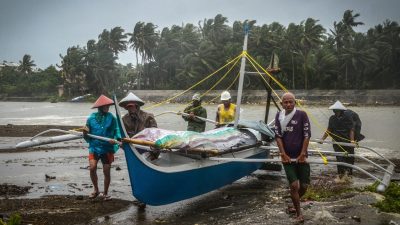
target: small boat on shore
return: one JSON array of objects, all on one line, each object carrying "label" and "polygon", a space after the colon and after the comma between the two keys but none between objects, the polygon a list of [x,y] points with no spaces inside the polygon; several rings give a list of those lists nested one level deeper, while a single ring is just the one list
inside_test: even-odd
[{"label": "small boat on shore", "polygon": [[[168,204],[201,195],[229,184],[261,168],[264,163],[260,162],[256,163],[232,162],[214,160],[210,160],[209,155],[224,157],[233,157],[243,159],[265,159],[269,157],[269,150],[260,146],[267,146],[274,138],[274,134],[272,130],[265,125],[263,130],[256,127],[242,126],[244,128],[238,128],[239,121],[237,117],[232,127],[222,128],[198,134],[213,143],[220,141],[222,135],[227,143],[234,135],[239,141],[227,146],[223,149],[217,147],[213,152],[203,146],[190,147],[176,151],[169,151],[166,149],[159,151],[150,147],[126,142],[122,144],[125,152],[133,196],[144,203],[155,206]],[[240,112],[241,96],[243,84],[244,66],[243,64],[240,76],[241,76],[239,86],[236,113]],[[116,104],[116,114],[123,138],[129,138],[123,124],[121,114],[118,106]],[[155,151],[160,155],[155,159],[151,160],[139,152],[145,150],[151,152]],[[248,34],[246,32],[244,50],[246,51]],[[190,138],[190,141],[199,140],[199,137]],[[116,98],[114,96],[114,102],[118,102]],[[260,133],[264,134],[263,139]],[[197,150],[195,153],[193,149]]]},{"label": "small boat on shore", "polygon": [[85,100],[85,98],[89,97],[90,96],[92,95],[90,94],[84,94],[86,95],[79,96],[71,99],[70,102],[81,102]]},{"label": "small boat on shore", "polygon": [[[259,169],[267,162],[280,162],[281,158],[271,158],[271,153],[277,151],[277,147],[273,146],[275,135],[271,128],[267,124],[271,100],[279,110],[278,104],[272,97],[272,89],[270,85],[273,81],[280,84],[267,70],[263,69],[265,75],[269,76],[270,80],[266,81],[262,74],[257,70],[268,93],[264,121],[257,121],[245,122],[241,120],[240,113],[245,65],[246,59],[250,59],[253,64],[257,64],[247,52],[247,43],[248,31],[246,31],[244,40],[243,51],[236,59],[241,60],[235,119],[234,123],[227,127],[205,132],[201,134],[182,133],[178,131],[144,130],[143,133],[160,134],[154,138],[145,137],[138,140],[129,137],[123,124],[119,106],[115,103],[116,115],[122,138],[122,144],[125,154],[133,196],[144,203],[155,206],[169,204],[201,195],[232,183],[241,178],[250,174]],[[367,149],[376,153],[389,165],[385,168],[366,158],[356,155],[349,155],[345,153],[313,151],[309,150],[311,154],[319,155],[323,154],[337,156],[349,156],[361,158],[383,172],[383,178],[380,178],[357,166],[339,162],[329,162],[330,164],[347,166],[366,174],[373,179],[381,183],[378,188],[381,192],[387,187],[393,174],[394,164],[375,151],[367,147],[351,144],[354,147]],[[174,145],[159,144],[164,139],[172,136]],[[328,164],[326,160],[322,159],[318,160],[308,159],[309,163]],[[53,143],[59,140],[52,140],[38,143]],[[68,133],[67,135],[75,135],[81,138],[81,134]],[[92,137],[107,141],[108,138]],[[272,57],[270,65],[274,65],[274,57]],[[31,144],[38,145],[35,141],[29,140]],[[278,68],[271,68],[271,71],[278,71]],[[119,102],[114,95],[114,103]],[[313,140],[318,144],[321,140]],[[222,145],[216,143],[221,141]],[[343,145],[347,143],[336,143]]]}]

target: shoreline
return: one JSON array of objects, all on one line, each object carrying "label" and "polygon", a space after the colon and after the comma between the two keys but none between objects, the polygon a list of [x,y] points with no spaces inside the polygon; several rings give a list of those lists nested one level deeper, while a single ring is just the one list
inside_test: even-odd
[{"label": "shoreline", "polygon": [[[99,199],[91,200],[86,196],[92,191],[87,166],[86,150],[78,143],[59,146],[50,145],[43,149],[37,147],[31,148],[26,155],[20,152],[1,152],[2,156],[0,162],[4,163],[3,167],[22,174],[28,171],[34,171],[23,184],[16,182],[15,178],[9,178],[8,184],[17,185],[12,188],[4,188],[10,195],[0,195],[0,215],[7,217],[18,211],[23,217],[24,223],[39,224],[90,224],[94,225],[119,224],[209,224],[213,225],[226,224],[293,224],[293,217],[284,211],[290,203],[289,192],[286,179],[283,172],[258,171],[232,184],[190,200],[159,207],[148,206],[144,211],[140,209],[131,194],[126,165],[123,153],[119,151],[112,169],[112,183],[109,189],[114,198],[109,203]],[[381,212],[371,205],[382,199],[382,195],[366,192],[354,191],[332,197],[323,201],[307,201],[300,203],[306,220],[304,224],[400,224],[400,214]],[[0,129],[2,136],[6,134],[10,137],[17,136],[32,136],[46,129],[66,129],[77,128],[72,126],[38,125],[2,125]],[[318,167],[312,167],[312,182],[332,185],[336,172],[336,167],[329,167],[322,170]],[[357,173],[351,186],[356,188],[365,185],[366,178]],[[44,173],[55,178],[46,181]],[[101,168],[98,172],[101,185],[102,179]],[[17,193],[12,195],[14,189]],[[0,188],[6,184],[0,184]]]},{"label": "shoreline", "polygon": [[[5,125],[0,125],[0,137],[31,137],[41,132],[51,129],[58,129],[69,130],[77,128],[77,126],[61,125],[20,125],[9,124]],[[54,132],[50,132],[43,135],[44,136],[49,136],[60,135],[60,133]]]},{"label": "shoreline", "polygon": [[[298,100],[307,105],[329,105],[338,100],[351,106],[400,106],[400,89],[394,89],[354,90],[288,90],[295,94],[297,99]],[[191,97],[197,92],[201,93],[205,93],[205,90],[192,90],[188,91],[183,95],[178,95],[185,90],[131,90],[145,102],[152,103],[161,102],[166,100],[167,96],[178,96],[169,102],[174,103],[186,103],[191,101]],[[246,104],[265,104],[267,95],[266,90],[244,90],[243,95],[242,102]],[[41,101],[46,101],[45,97],[36,98],[34,97],[3,97],[0,100],[3,101],[15,101],[19,102],[24,101],[30,101],[34,102]],[[211,101],[216,104],[219,103],[219,95],[224,90],[212,90],[203,97],[203,102],[209,102]],[[230,92],[234,101],[236,101],[237,91],[231,89]],[[281,91],[274,91],[279,97],[285,92]],[[121,99],[122,95],[118,98]]]}]

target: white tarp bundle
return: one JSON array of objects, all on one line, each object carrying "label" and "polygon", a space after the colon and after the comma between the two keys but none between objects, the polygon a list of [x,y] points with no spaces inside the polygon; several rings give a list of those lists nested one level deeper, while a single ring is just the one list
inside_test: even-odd
[{"label": "white tarp bundle", "polygon": [[156,128],[147,128],[142,131],[133,137],[134,139],[138,139],[155,142],[155,147],[163,149],[205,149],[203,150],[214,149],[221,150],[246,144],[253,144],[257,141],[254,138],[244,132],[232,127],[225,127],[211,130],[201,133],[194,132],[190,131],[175,131],[167,130]]}]

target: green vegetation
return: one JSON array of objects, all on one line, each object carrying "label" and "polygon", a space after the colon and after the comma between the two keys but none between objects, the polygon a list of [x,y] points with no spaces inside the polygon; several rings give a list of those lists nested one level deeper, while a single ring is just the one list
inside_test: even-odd
[{"label": "green vegetation", "polygon": [[327,178],[329,179],[320,179],[312,182],[304,196],[301,198],[304,199],[316,201],[323,201],[336,196],[349,192],[353,191],[356,189],[350,187],[350,183],[348,182],[342,182],[336,183],[333,179]]},{"label": "green vegetation", "polygon": [[[389,186],[385,191],[383,194],[384,198],[385,199],[375,204],[374,206],[380,209],[381,211],[388,212],[400,213],[400,186],[399,184],[395,182],[391,182]],[[376,192],[376,189],[379,184],[379,182],[375,182],[374,184],[366,187],[365,190],[367,191]]]},{"label": "green vegetation", "polygon": [[[0,95],[21,96],[55,94],[55,85],[63,84],[67,96],[74,97],[90,93],[96,96],[100,94],[120,93],[130,89],[185,89],[213,72],[241,53],[244,34],[244,22],[250,27],[248,51],[262,66],[267,66],[273,52],[278,55],[282,72],[276,77],[289,89],[377,89],[400,88],[400,28],[397,22],[387,20],[363,33],[357,32],[353,29],[364,24],[359,19],[359,14],[347,9],[339,21],[334,21],[332,30],[325,29],[316,19],[307,18],[299,23],[291,23],[286,27],[277,22],[257,25],[255,20],[235,21],[230,26],[227,18],[220,14],[211,19],[205,19],[196,26],[190,23],[157,29],[157,25],[140,21],[132,28],[132,34],[119,27],[115,27],[109,30],[104,29],[97,40],[89,40],[85,46],[73,46],[67,49],[66,55],[60,55],[59,72],[53,66],[43,71],[31,71],[35,63],[28,54],[24,56],[18,68],[3,68],[0,72]],[[136,54],[135,67],[131,64],[125,66],[117,64],[118,54],[131,48]],[[264,89],[258,77],[248,76],[245,81],[247,88]],[[240,69],[235,67],[224,81],[219,83],[216,89],[225,89]],[[221,77],[213,77],[195,88],[208,89]]]},{"label": "green vegetation", "polygon": [[58,94],[57,93],[57,87],[55,86],[62,84],[62,78],[59,71],[53,66],[50,66],[44,70],[40,70],[35,72],[32,71],[32,68],[24,68],[20,70],[19,68],[23,67],[21,63],[21,66],[17,69],[10,67],[6,67],[0,70],[0,96],[4,95],[20,97],[24,97],[28,96],[35,97],[54,95]]},{"label": "green vegetation", "polygon": [[20,225],[21,223],[22,218],[21,217],[18,213],[13,214],[9,219],[8,222],[6,222],[1,219],[0,220],[0,225]]}]

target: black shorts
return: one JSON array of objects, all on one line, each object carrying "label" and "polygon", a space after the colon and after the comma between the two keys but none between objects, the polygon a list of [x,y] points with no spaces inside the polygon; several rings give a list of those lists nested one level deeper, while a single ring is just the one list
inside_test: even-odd
[{"label": "black shorts", "polygon": [[283,164],[283,165],[286,175],[290,185],[291,184],[299,179],[300,183],[301,184],[310,184],[310,165],[307,163],[299,163],[291,162],[293,163]]}]

